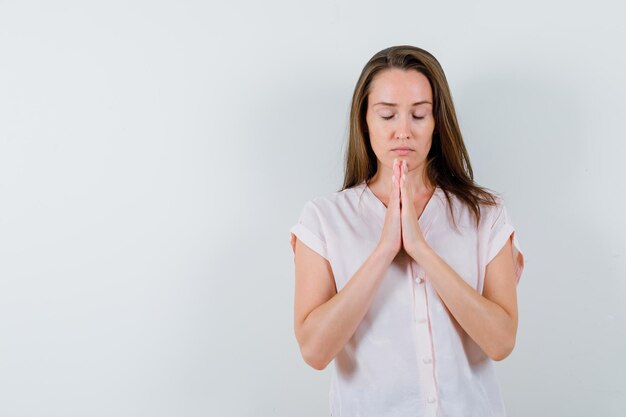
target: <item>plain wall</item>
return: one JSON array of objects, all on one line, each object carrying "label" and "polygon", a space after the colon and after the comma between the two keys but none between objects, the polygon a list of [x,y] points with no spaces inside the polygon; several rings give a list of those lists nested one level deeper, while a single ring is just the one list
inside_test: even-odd
[{"label": "plain wall", "polygon": [[410,44],[427,49],[439,59],[447,75],[477,182],[503,194],[527,262],[518,289],[519,329],[515,351],[496,367],[509,416],[626,416],[626,288],[624,194],[626,63],[624,51],[626,5],[623,1],[427,2],[332,1],[280,2],[126,1],[0,1],[0,416],[328,416],[329,368],[318,372],[303,362],[293,331],[294,264],[288,234],[306,200],[340,189],[351,95],[362,67],[374,53],[391,45]]}]

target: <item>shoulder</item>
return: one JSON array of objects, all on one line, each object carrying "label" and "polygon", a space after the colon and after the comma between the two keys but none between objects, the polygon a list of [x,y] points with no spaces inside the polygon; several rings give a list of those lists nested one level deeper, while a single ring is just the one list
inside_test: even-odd
[{"label": "shoulder", "polygon": [[317,196],[309,200],[305,203],[305,207],[307,207],[311,210],[317,211],[320,215],[325,214],[330,215],[353,208],[358,202],[364,189],[363,185],[361,184],[340,191],[336,191]]},{"label": "shoulder", "polygon": [[[462,225],[475,228],[475,213],[470,204],[452,192],[444,192],[442,189],[440,193],[440,199],[444,208],[448,211],[453,211],[455,219],[459,219]],[[487,192],[490,197],[490,202],[480,201],[477,202],[480,213],[480,225],[493,224],[493,220],[501,214],[505,206],[505,200],[501,195],[494,191],[488,190]]]},{"label": "shoulder", "polygon": [[481,228],[490,233],[495,229],[497,229],[499,224],[508,222],[509,220],[508,213],[506,207],[506,201],[504,197],[497,193],[492,193],[494,204],[481,204]]}]

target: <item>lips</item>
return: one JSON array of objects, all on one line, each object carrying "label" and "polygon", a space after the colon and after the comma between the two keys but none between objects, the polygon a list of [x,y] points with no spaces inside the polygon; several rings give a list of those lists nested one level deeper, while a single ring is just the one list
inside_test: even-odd
[{"label": "lips", "polygon": [[395,148],[391,150],[398,151],[410,151],[414,149],[403,147],[398,147],[400,148]]}]

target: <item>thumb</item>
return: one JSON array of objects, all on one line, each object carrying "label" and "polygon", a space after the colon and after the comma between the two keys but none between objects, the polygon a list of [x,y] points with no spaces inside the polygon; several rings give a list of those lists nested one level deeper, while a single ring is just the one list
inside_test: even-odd
[{"label": "thumb", "polygon": [[390,195],[390,199],[394,207],[399,207],[401,198],[400,191],[401,172],[399,160],[398,162],[395,158],[393,164],[392,186],[392,190]]}]

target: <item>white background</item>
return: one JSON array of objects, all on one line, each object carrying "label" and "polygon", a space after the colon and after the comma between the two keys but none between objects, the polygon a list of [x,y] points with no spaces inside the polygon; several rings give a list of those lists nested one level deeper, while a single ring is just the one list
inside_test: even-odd
[{"label": "white background", "polygon": [[123,1],[0,1],[0,416],[327,416],[330,367],[320,373],[303,363],[293,331],[294,268],[288,233],[306,200],[341,188],[350,98],[362,67],[375,52],[392,45],[410,44],[425,48],[439,59],[447,75],[477,182],[503,194],[527,261],[518,290],[520,319],[516,350],[496,366],[509,416],[625,416],[626,289],[624,197],[626,62],[624,51],[626,7],[623,1],[425,2],[336,1],[290,2]]}]

